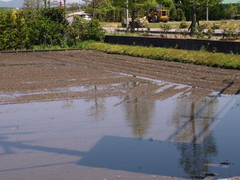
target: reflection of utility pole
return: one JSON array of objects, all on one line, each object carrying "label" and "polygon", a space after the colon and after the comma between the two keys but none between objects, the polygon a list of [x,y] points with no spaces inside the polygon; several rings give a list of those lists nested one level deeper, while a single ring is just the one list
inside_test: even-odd
[{"label": "reflection of utility pole", "polygon": [[192,137],[193,139],[191,144],[193,145],[193,172],[191,172],[195,175],[196,175],[197,169],[196,165],[197,163],[197,159],[196,161],[197,156],[197,152],[196,141],[196,131],[195,127],[196,129],[195,124],[195,106],[194,101],[191,106],[191,114],[192,130]]}]

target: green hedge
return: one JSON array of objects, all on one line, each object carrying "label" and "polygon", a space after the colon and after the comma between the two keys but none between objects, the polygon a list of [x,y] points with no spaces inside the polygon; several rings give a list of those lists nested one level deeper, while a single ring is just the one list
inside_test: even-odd
[{"label": "green hedge", "polygon": [[173,61],[193,64],[204,65],[214,67],[234,69],[240,69],[240,55],[236,55],[219,53],[215,53],[200,51],[194,51],[174,49],[163,48],[149,47],[136,46],[118,45],[113,45],[105,43],[94,42],[90,42],[83,45],[83,48],[86,49],[93,50],[97,50],[109,53],[128,55],[137,57],[141,57],[158,60]]}]

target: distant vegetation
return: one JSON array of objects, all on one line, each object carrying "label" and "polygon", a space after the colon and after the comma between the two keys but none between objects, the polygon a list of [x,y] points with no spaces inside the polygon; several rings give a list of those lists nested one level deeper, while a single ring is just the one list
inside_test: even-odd
[{"label": "distant vegetation", "polygon": [[[61,48],[74,47],[86,40],[102,41],[106,32],[101,28],[101,24],[105,26],[121,27],[126,16],[126,0],[83,0],[88,4],[81,8],[86,12],[93,14],[93,20],[87,21],[77,16],[71,25],[66,19],[66,15],[69,10],[79,10],[79,7],[75,2],[66,7],[67,0],[63,0],[63,7],[59,7],[58,1],[52,0],[24,0],[23,8],[19,10],[14,10],[11,8],[0,8],[0,50],[30,49],[36,46],[43,48],[57,47]],[[143,21],[136,18],[145,16],[159,4],[162,4],[162,7],[170,11],[170,20],[175,21],[164,24],[160,23],[145,24],[146,28],[160,27],[166,32],[172,28],[189,28],[194,23],[192,19],[193,11],[192,7],[198,5],[196,10],[197,20],[205,19],[206,13],[205,2],[209,2],[209,19],[216,20],[237,17],[240,13],[240,4],[234,4],[224,5],[219,2],[222,0],[198,0],[194,1],[186,0],[182,1],[176,0],[137,0],[139,1],[129,0],[129,13],[135,21],[131,22],[131,30]],[[222,28],[224,31],[223,39],[239,39],[240,33],[236,30],[240,29],[238,20],[235,24],[231,24],[227,21],[215,22],[209,22],[200,22],[198,26],[194,28],[194,34],[199,38],[212,38],[214,29]],[[193,2],[192,6],[188,5]],[[204,32],[206,28],[208,31]]]},{"label": "distant vegetation", "polygon": [[15,8],[7,7],[0,7],[0,11],[7,10],[8,11],[9,10],[13,10]]},{"label": "distant vegetation", "polygon": [[73,23],[70,26],[67,22],[65,12],[63,8],[43,8],[38,10],[27,9],[23,10],[14,10],[8,11],[4,10],[0,11],[0,50],[28,49],[34,48],[32,46],[38,45],[44,48],[48,48],[52,46],[59,46],[63,48],[70,47],[75,45],[82,41],[91,39],[96,41],[104,39],[104,35],[105,31],[101,27],[98,20],[87,21],[79,17],[76,17]]}]

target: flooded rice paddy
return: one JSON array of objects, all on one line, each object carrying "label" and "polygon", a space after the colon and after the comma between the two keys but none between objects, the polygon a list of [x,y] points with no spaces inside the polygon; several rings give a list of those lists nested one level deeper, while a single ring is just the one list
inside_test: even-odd
[{"label": "flooded rice paddy", "polygon": [[[53,90],[61,93],[72,92],[89,92],[93,95],[75,99],[67,98],[48,101],[31,101],[27,103],[9,104],[13,99],[28,95],[50,93],[49,91],[6,94],[0,94],[1,102],[0,111],[0,179],[128,179],[161,179],[170,177],[200,179],[209,178],[216,179],[236,177],[240,177],[240,145],[239,141],[240,133],[240,96],[236,95],[231,96],[199,89],[195,90],[188,86],[149,79],[136,78],[136,81],[107,85],[60,88]],[[102,97],[97,95],[99,91],[116,91],[119,93]],[[75,81],[73,78],[68,81]]]}]

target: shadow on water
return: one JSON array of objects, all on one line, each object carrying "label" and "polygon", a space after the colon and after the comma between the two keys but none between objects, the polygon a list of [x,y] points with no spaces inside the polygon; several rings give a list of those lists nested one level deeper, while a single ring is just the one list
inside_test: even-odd
[{"label": "shadow on water", "polygon": [[[151,174],[169,176],[175,176],[182,177],[187,175],[182,172],[178,165],[179,151],[178,153],[179,144],[177,143],[164,142],[145,140],[131,138],[111,136],[103,136],[89,152],[83,152],[61,148],[56,148],[44,146],[30,145],[26,143],[16,142],[12,142],[8,141],[3,137],[0,138],[1,147],[4,147],[4,154],[0,155],[12,154],[15,152],[11,150],[15,148],[25,150],[35,150],[43,152],[51,153],[68,155],[73,156],[82,157],[80,161],[77,164],[84,166],[103,168],[118,170],[122,170],[131,172],[135,172],[147,174]],[[58,165],[63,163],[56,164],[50,164],[42,165],[34,167],[20,168],[0,170],[0,172],[4,172],[8,171],[28,169]],[[191,157],[185,158],[187,159],[182,158],[180,163],[186,163],[190,165],[198,166],[197,171],[203,170],[199,168],[199,161],[185,162],[191,160]],[[195,157],[199,155],[200,151],[196,151]],[[181,148],[189,144],[181,144]],[[207,172],[207,168],[205,168],[205,172]],[[196,144],[197,148],[200,146]]]}]

